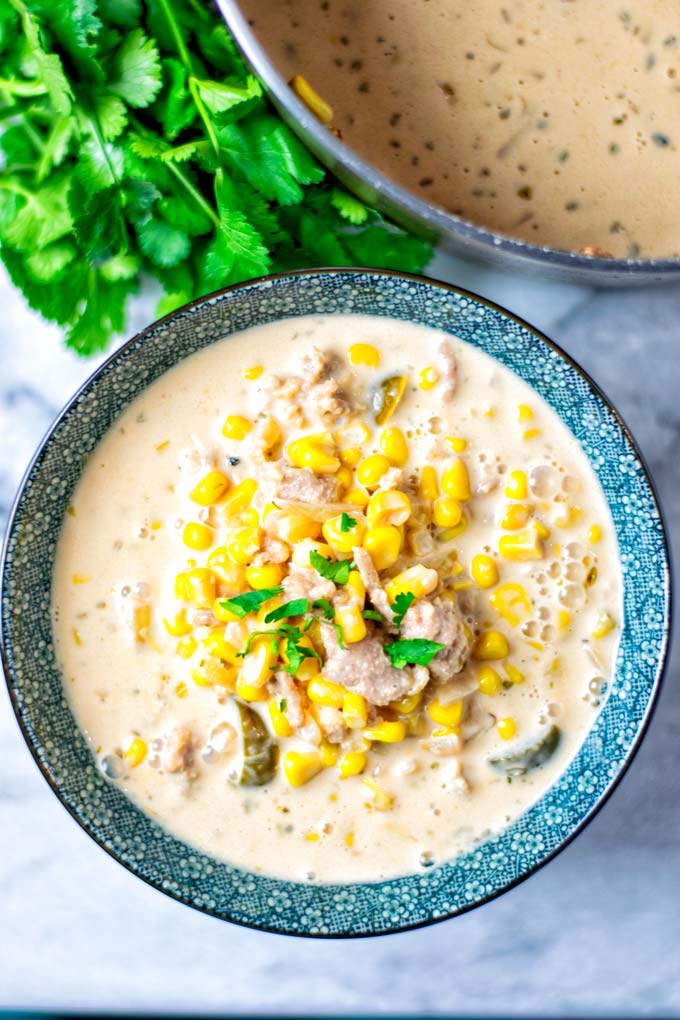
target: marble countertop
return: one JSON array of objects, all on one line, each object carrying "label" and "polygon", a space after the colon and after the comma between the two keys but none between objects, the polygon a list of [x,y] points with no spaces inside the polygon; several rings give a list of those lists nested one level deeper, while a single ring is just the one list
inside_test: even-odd
[{"label": "marble countertop", "polygon": [[[680,780],[680,647],[677,643],[661,700],[644,745],[619,790],[585,832],[552,863],[520,887],[472,913],[427,929],[385,938],[342,943],[305,941],[247,931],[200,915],[145,886],[95,847],[51,794],[23,744],[3,687],[0,696],[0,887],[1,904],[0,1007],[211,1012],[452,1014],[458,1016],[680,1016]],[[672,538],[680,539],[680,287],[606,292],[509,276],[439,256],[430,272],[498,301],[548,333],[593,375],[621,411],[647,458],[663,501]],[[4,275],[0,275],[0,528],[32,452],[57,411],[98,362],[79,360],[61,347],[59,332],[29,312]],[[153,297],[147,294],[136,302],[129,325],[131,333],[153,318]]]}]

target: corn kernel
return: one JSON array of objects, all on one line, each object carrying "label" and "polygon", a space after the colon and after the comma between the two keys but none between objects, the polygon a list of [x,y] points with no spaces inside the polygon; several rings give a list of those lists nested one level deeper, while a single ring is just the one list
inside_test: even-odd
[{"label": "corn kernel", "polygon": [[198,643],[193,636],[185,636],[179,641],[176,649],[177,653],[182,659],[186,660],[192,657],[198,646]]},{"label": "corn kernel", "polygon": [[175,598],[176,598],[182,601],[190,601],[191,597],[191,593],[189,588],[188,575],[186,572],[180,572],[175,576],[174,590]]},{"label": "corn kernel", "polygon": [[450,436],[446,436],[446,440],[450,445],[455,453],[463,453],[467,448],[467,441],[463,438]]},{"label": "corn kernel", "polygon": [[335,621],[340,627],[343,638],[346,644],[356,643],[362,640],[366,636],[367,630],[366,623],[361,610],[357,605],[347,605],[337,608],[335,615]]},{"label": "corn kernel", "polygon": [[520,404],[518,407],[518,421],[522,423],[529,421],[533,419],[534,415],[532,408],[528,405]]},{"label": "corn kernel", "polygon": [[349,575],[347,585],[347,589],[352,598],[354,604],[363,610],[365,599],[366,589],[360,574],[357,570],[352,570]]},{"label": "corn kernel", "polygon": [[439,577],[436,570],[418,564],[402,572],[387,582],[385,589],[391,603],[395,601],[398,595],[402,593],[411,593],[416,598],[420,598],[434,591],[439,581]]},{"label": "corn kernel", "polygon": [[330,682],[320,675],[309,682],[307,690],[307,695],[310,701],[323,706],[338,709],[342,708],[345,695],[345,689],[341,685]]},{"label": "corn kernel", "polygon": [[381,571],[387,569],[397,561],[401,550],[402,536],[398,528],[392,525],[385,525],[367,530],[363,540],[363,546],[370,554],[376,570]]},{"label": "corn kernel", "polygon": [[489,602],[493,607],[511,626],[516,627],[530,616],[532,611],[531,603],[523,586],[514,582],[507,582],[499,587],[489,598]]},{"label": "corn kernel", "polygon": [[271,675],[278,656],[278,649],[275,641],[264,636],[255,639],[250,650],[243,658],[240,672],[239,681],[245,686],[255,688],[261,688],[271,679]]},{"label": "corn kernel", "polygon": [[[535,519],[532,523],[533,528],[541,539],[547,539],[551,535],[550,529],[542,522]],[[555,545],[555,555],[560,556],[560,547]]]},{"label": "corn kernel", "polygon": [[400,742],[406,737],[406,725],[400,720],[395,721],[389,720],[384,720],[371,727],[364,729],[363,733],[366,739],[386,743],[393,743]]},{"label": "corn kernel", "polygon": [[419,492],[422,499],[432,502],[439,496],[439,490],[436,471],[434,467],[427,465],[421,469],[419,484]]},{"label": "corn kernel", "polygon": [[505,636],[500,632],[493,630],[481,632],[473,647],[472,654],[475,659],[483,661],[491,661],[503,659],[509,654],[509,645]]},{"label": "corn kernel", "polygon": [[435,699],[428,705],[427,710],[432,720],[442,726],[449,728],[455,727],[459,725],[461,721],[463,709],[463,703],[462,699],[458,699],[448,704],[444,704]]},{"label": "corn kernel", "polygon": [[256,687],[246,684],[240,675],[236,682],[236,693],[244,702],[261,702],[267,700],[267,693],[265,687]]},{"label": "corn kernel", "polygon": [[349,503],[353,505],[363,508],[367,506],[369,502],[369,495],[362,489],[356,488],[347,493],[343,498],[345,503]]},{"label": "corn kernel", "polygon": [[394,797],[373,781],[368,779],[363,779],[362,782],[372,793],[372,799],[371,806],[377,810],[384,811],[391,809],[394,802]]},{"label": "corn kernel", "polygon": [[283,513],[277,523],[278,534],[281,539],[289,544],[294,546],[305,539],[317,539],[321,533],[321,523],[312,519],[302,512],[294,510],[290,510]]},{"label": "corn kernel", "polygon": [[271,452],[276,445],[281,441],[282,437],[281,430],[275,419],[271,416],[264,416],[266,417],[258,420],[258,437],[263,448],[263,452],[267,454]]},{"label": "corn kernel", "polygon": [[499,553],[506,559],[516,561],[526,561],[542,559],[544,554],[541,539],[536,529],[528,529],[511,534],[502,536],[499,541]]},{"label": "corn kernel", "polygon": [[507,660],[504,665],[505,672],[508,679],[512,684],[520,684],[525,682],[526,678],[525,674],[512,663]]},{"label": "corn kernel", "polygon": [[390,462],[384,454],[373,454],[363,459],[357,467],[357,479],[359,483],[366,488],[371,489],[377,488],[382,477],[390,468]]},{"label": "corn kernel", "polygon": [[341,466],[341,461],[330,448],[308,437],[292,441],[287,448],[287,457],[292,465],[299,468],[307,468],[319,475],[335,474]]},{"label": "corn kernel", "polygon": [[428,366],[419,372],[418,381],[418,387],[425,391],[429,391],[436,385],[440,378],[440,374],[436,368],[432,366]]},{"label": "corn kernel", "polygon": [[191,549],[198,551],[206,551],[213,543],[214,537],[214,533],[212,528],[199,522],[188,522],[184,527],[182,535],[184,544]]},{"label": "corn kernel", "polygon": [[569,626],[571,622],[571,613],[565,609],[561,609],[558,613],[558,630],[562,631],[566,630]]},{"label": "corn kernel", "polygon": [[461,502],[468,501],[471,497],[471,492],[468,472],[465,464],[460,458],[456,458],[444,468],[441,478],[441,486],[444,493]]},{"label": "corn kernel", "polygon": [[510,717],[506,717],[498,720],[496,727],[497,730],[502,739],[509,740],[515,736],[517,729],[515,721]]},{"label": "corn kernel", "polygon": [[555,525],[560,528],[565,529],[572,527],[579,519],[582,515],[583,511],[578,506],[569,506],[564,508],[564,513],[560,517],[555,519]]},{"label": "corn kernel", "polygon": [[473,557],[470,568],[471,575],[479,587],[485,589],[490,588],[498,583],[499,578],[497,566],[494,560],[489,556],[485,554],[479,554]]},{"label": "corn kernel", "polygon": [[505,494],[508,498],[518,500],[523,500],[527,498],[528,492],[528,486],[526,472],[519,470],[510,472],[505,488]]},{"label": "corn kernel", "polygon": [[225,639],[223,628],[214,628],[206,638],[202,639],[202,644],[206,649],[209,655],[227,662],[232,665],[238,664],[238,649],[230,642]]},{"label": "corn kernel", "polygon": [[245,574],[246,579],[251,588],[258,590],[274,587],[280,585],[283,578],[284,572],[282,565],[278,563],[271,563],[260,566],[251,566],[246,569]]},{"label": "corn kernel", "polygon": [[253,479],[245,479],[233,488],[223,504],[223,510],[225,517],[229,518],[244,512],[250,504],[257,489],[257,482]]},{"label": "corn kernel", "polygon": [[75,573],[72,576],[72,583],[75,585],[80,585],[88,582],[91,580],[91,576]]},{"label": "corn kernel", "polygon": [[191,570],[187,575],[187,583],[190,596],[190,600],[196,608],[211,608],[215,599],[217,578],[212,569],[199,567]]},{"label": "corn kernel", "polygon": [[459,503],[450,496],[443,496],[436,499],[433,506],[433,521],[439,527],[447,528],[456,527],[460,524],[462,517],[462,509]]},{"label": "corn kernel", "polygon": [[249,381],[254,380],[260,377],[264,370],[262,365],[256,365],[250,367],[244,368],[242,374],[244,378]]},{"label": "corn kernel", "polygon": [[342,708],[343,718],[347,726],[351,729],[359,729],[365,727],[367,720],[368,708],[366,700],[362,695],[352,692],[346,692],[343,697]]},{"label": "corn kernel", "polygon": [[211,470],[204,476],[190,492],[190,498],[195,502],[206,507],[216,504],[227,491],[230,485],[229,480],[222,472],[215,470]]},{"label": "corn kernel", "polygon": [[530,508],[525,505],[516,503],[506,506],[501,517],[500,525],[504,530],[515,531],[525,527],[528,521],[530,512]]},{"label": "corn kernel", "polygon": [[379,445],[382,452],[388,459],[392,465],[399,467],[404,467],[409,459],[409,451],[407,442],[401,429],[397,427],[390,427],[382,430],[379,440]]},{"label": "corn kernel", "polygon": [[337,515],[326,520],[322,526],[322,534],[329,546],[336,552],[349,553],[356,546],[360,546],[366,531],[366,526],[363,521],[357,518],[352,518],[354,525],[344,532],[341,526],[345,515]]},{"label": "corn kernel", "polygon": [[593,639],[600,639],[604,637],[616,628],[617,624],[613,617],[606,611],[601,611],[597,617],[595,626],[592,632]]},{"label": "corn kernel", "polygon": [[363,421],[359,420],[354,420],[342,426],[335,430],[332,437],[339,446],[348,447],[358,447],[365,444],[370,438],[371,434],[369,429]]},{"label": "corn kernel", "polygon": [[357,447],[352,447],[339,452],[339,457],[342,465],[350,469],[356,467],[363,457],[363,453],[361,449]]},{"label": "corn kernel", "polygon": [[322,758],[323,765],[326,767],[331,767],[337,763],[338,759],[338,746],[323,738],[319,747]]},{"label": "corn kernel", "polygon": [[181,699],[185,697],[188,692],[188,688],[186,682],[180,681],[175,687],[174,691],[177,697]]},{"label": "corn kernel", "polygon": [[335,475],[341,494],[342,494],[350,491],[354,483],[354,476],[352,470],[348,467],[342,466]]},{"label": "corn kernel", "polygon": [[139,738],[135,738],[131,742],[124,756],[129,762],[132,768],[139,766],[148,754],[148,747],[145,741]]},{"label": "corn kernel", "polygon": [[367,510],[367,519],[369,527],[373,528],[388,525],[400,526],[408,521],[412,510],[409,498],[406,494],[398,490],[384,490],[376,492],[371,496]]},{"label": "corn kernel", "polygon": [[343,779],[361,774],[365,769],[367,762],[367,757],[364,752],[350,751],[343,756],[340,762],[340,776]]},{"label": "corn kernel", "polygon": [[521,437],[525,440],[530,440],[540,435],[540,429],[536,428],[532,428],[524,431]]},{"label": "corn kernel", "polygon": [[231,692],[234,692],[239,672],[238,668],[232,664],[226,664],[220,661],[213,659],[207,659],[202,663],[202,667],[204,675],[208,684],[220,686],[225,688]]},{"label": "corn kernel", "polygon": [[405,696],[397,701],[388,703],[390,709],[400,715],[409,715],[417,709],[422,699],[422,690],[413,694]]},{"label": "corn kernel", "polygon": [[602,530],[599,525],[595,524],[590,527],[588,534],[588,539],[590,543],[595,544],[601,541],[602,535]]},{"label": "corn kernel", "polygon": [[190,633],[194,627],[187,621],[185,609],[181,609],[178,613],[176,613],[173,619],[169,620],[164,617],[163,621],[166,631],[172,636],[180,637]]},{"label": "corn kernel", "polygon": [[231,533],[226,542],[227,555],[232,562],[245,566],[251,563],[261,549],[260,528],[244,526]]},{"label": "corn kernel", "polygon": [[380,353],[375,347],[369,344],[357,343],[350,346],[348,351],[350,362],[355,365],[364,365],[370,367],[375,367],[379,366],[381,358]]},{"label": "corn kernel", "polygon": [[323,761],[319,752],[304,752],[289,751],[284,755],[282,764],[285,777],[291,786],[298,787],[304,785],[316,776],[323,769]]},{"label": "corn kernel", "polygon": [[272,727],[276,735],[282,737],[287,737],[292,735],[293,731],[284,710],[280,708],[279,700],[274,697],[269,700],[268,706]]},{"label": "corn kernel", "polygon": [[295,565],[308,568],[310,567],[310,554],[313,550],[325,558],[333,561],[336,559],[335,554],[329,545],[308,538],[304,538],[293,546],[292,561]]},{"label": "corn kernel", "polygon": [[222,428],[222,434],[227,438],[232,440],[241,441],[252,431],[253,427],[252,422],[243,416],[231,415],[226,418]]},{"label": "corn kernel", "polygon": [[502,689],[502,681],[500,676],[494,668],[485,664],[479,668],[477,672],[477,679],[480,692],[488,696],[494,696],[500,693]]}]

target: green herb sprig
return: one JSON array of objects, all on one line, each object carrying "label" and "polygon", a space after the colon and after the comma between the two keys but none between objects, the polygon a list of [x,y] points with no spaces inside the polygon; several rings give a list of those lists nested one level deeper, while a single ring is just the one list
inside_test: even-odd
[{"label": "green herb sprig", "polygon": [[418,271],[430,260],[431,247],[384,223],[375,212],[325,179],[325,172],[265,101],[259,81],[248,73],[225,26],[213,6],[196,0],[80,0],[72,4],[51,0],[0,0],[0,258],[32,308],[64,327],[67,344],[84,356],[105,348],[112,335],[124,330],[128,300],[145,276],[155,277],[165,291],[157,310],[160,316],[209,291],[269,272],[316,265],[372,265]]}]

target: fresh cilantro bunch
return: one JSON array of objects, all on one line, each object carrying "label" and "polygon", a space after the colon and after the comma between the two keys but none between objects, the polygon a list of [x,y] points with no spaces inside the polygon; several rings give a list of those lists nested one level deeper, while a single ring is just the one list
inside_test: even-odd
[{"label": "fresh cilantro bunch", "polygon": [[10,275],[33,308],[65,328],[67,343],[82,355],[105,348],[111,336],[124,329],[126,303],[145,273],[159,280],[165,293],[157,312],[163,314],[204,293],[266,272],[318,265],[370,265],[418,271],[431,255],[429,246],[388,225],[363,203],[326,181],[324,171],[265,101],[258,80],[248,73],[221,18],[205,0],[0,0],[0,254]]}]

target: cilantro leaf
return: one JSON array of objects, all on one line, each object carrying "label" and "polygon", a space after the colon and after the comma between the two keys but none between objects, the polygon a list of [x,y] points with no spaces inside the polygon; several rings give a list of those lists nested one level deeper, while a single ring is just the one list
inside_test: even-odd
[{"label": "cilantro leaf", "polygon": [[287,700],[286,698],[282,698],[278,703],[278,707],[280,712],[285,712],[287,705]]},{"label": "cilantro leaf", "polygon": [[332,620],[335,614],[332,606],[330,602],[327,598],[320,598],[313,601],[313,608],[321,609],[326,620]]},{"label": "cilantro leaf", "polygon": [[371,210],[357,198],[335,187],[331,194],[331,202],[341,215],[351,223],[356,226],[363,224],[371,214]]},{"label": "cilantro leaf", "polygon": [[310,552],[310,563],[323,578],[330,580],[339,585],[343,585],[347,584],[350,572],[356,567],[351,560],[342,560],[335,562],[319,554],[315,549]]},{"label": "cilantro leaf", "polygon": [[342,512],[341,516],[340,527],[340,532],[346,533],[355,528],[356,528],[357,520],[346,513]]},{"label": "cilantro leaf", "polygon": [[414,664],[427,665],[434,657],[440,651],[445,647],[443,644],[423,638],[414,638],[395,641],[385,645],[384,650],[390,659],[392,666],[398,669],[402,669],[408,664]]},{"label": "cilantro leaf", "polygon": [[148,106],[155,98],[162,85],[159,52],[155,42],[147,37],[141,28],[137,28],[125,36],[123,42],[115,53],[112,61],[111,76],[107,83],[108,91],[121,97],[131,108],[142,108]]},{"label": "cilantro leaf", "polygon": [[249,614],[258,610],[263,603],[275,597],[283,591],[283,587],[279,585],[270,588],[247,592],[243,594],[224,600],[220,600],[220,606],[224,609],[234,614],[239,618],[243,618]]},{"label": "cilantro leaf", "polygon": [[305,598],[300,598],[285,603],[265,616],[264,623],[270,623],[290,617],[302,615],[308,612],[309,606],[309,600]]},{"label": "cilantro leaf", "polygon": [[403,621],[404,616],[411,605],[415,600],[415,595],[411,592],[401,592],[396,597],[395,601],[390,605],[394,613],[394,617],[393,621],[395,626],[399,629]]},{"label": "cilantro leaf", "polygon": [[363,612],[363,618],[375,621],[379,623],[383,623],[384,619],[381,613],[375,610],[369,609],[365,609]]}]

